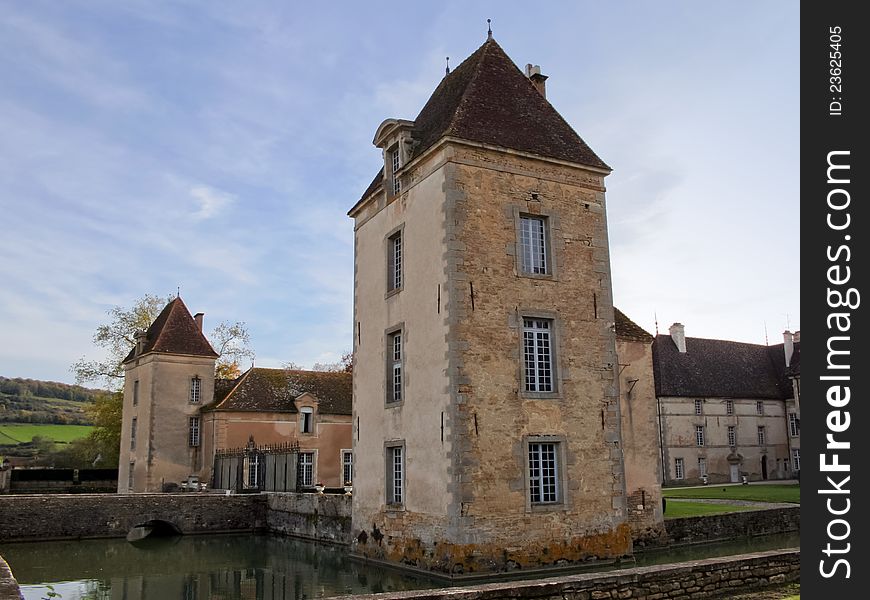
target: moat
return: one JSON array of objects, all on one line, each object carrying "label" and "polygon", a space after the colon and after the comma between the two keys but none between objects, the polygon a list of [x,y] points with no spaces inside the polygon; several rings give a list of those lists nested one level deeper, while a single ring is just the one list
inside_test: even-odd
[{"label": "moat", "polygon": [[[59,600],[99,599],[106,598],[153,600],[204,600],[208,599],[297,600],[351,594],[361,594],[444,587],[449,585],[443,581],[349,560],[344,548],[271,535],[219,534],[156,539],[143,546],[134,546],[121,539],[0,544],[0,553],[10,565],[21,587],[26,600],[42,600],[52,591],[60,594]],[[800,536],[796,533],[752,538],[637,554],[636,565],[651,565],[798,546]]]}]

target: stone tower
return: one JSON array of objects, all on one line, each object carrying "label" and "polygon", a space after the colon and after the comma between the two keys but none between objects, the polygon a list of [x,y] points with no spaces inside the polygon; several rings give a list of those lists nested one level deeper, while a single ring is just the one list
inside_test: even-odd
[{"label": "stone tower", "polygon": [[137,335],[136,344],[124,361],[125,376],[118,488],[119,493],[161,491],[164,483],[179,483],[192,474],[199,474],[203,468],[203,449],[201,407],[213,399],[215,362],[218,356],[202,332],[202,315],[192,316],[179,296],[169,303],[146,331]]},{"label": "stone tower", "polygon": [[491,37],[482,46],[443,79],[415,120],[388,119],[378,127],[373,144],[383,151],[384,167],[348,214],[355,220],[354,357],[353,399],[355,468],[353,514],[354,552],[368,557],[453,574],[563,564],[594,557],[615,557],[631,553],[621,444],[614,324],[603,180],[610,170],[547,101],[539,66],[522,73]]}]

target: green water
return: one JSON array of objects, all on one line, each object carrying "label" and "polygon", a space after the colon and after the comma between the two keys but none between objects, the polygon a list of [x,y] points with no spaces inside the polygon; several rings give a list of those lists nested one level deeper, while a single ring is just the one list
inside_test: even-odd
[{"label": "green water", "polygon": [[[40,600],[48,597],[48,583],[60,594],[59,600],[99,599],[126,600],[302,600],[348,594],[359,594],[445,587],[446,582],[351,561],[343,548],[318,545],[297,539],[265,535],[229,534],[205,536],[186,536],[155,540],[143,547],[134,546],[121,539],[22,543],[0,545],[0,553],[8,562],[23,591],[26,600]],[[799,546],[799,534],[784,534],[637,554],[636,566],[693,560],[711,557]],[[601,571],[614,569],[602,566]]]}]

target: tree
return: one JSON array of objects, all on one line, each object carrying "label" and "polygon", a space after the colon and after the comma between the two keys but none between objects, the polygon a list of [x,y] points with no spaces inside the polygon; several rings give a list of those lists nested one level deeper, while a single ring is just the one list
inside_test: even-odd
[{"label": "tree", "polygon": [[[123,384],[124,374],[122,361],[135,345],[135,334],[139,331],[146,331],[162,310],[174,298],[145,294],[142,298],[136,301],[131,308],[115,307],[108,311],[109,322],[99,326],[93,338],[94,343],[108,352],[104,361],[89,361],[82,358],[71,366],[74,375],[78,384],[91,381],[100,381],[108,389],[114,391],[120,390]],[[231,378],[240,374],[239,365],[240,360],[246,357],[253,358],[255,353],[249,348],[250,337],[244,323],[240,322],[233,323],[223,322],[216,326],[210,337],[213,346],[219,355],[216,365],[216,377]]]},{"label": "tree", "polygon": [[104,361],[88,361],[83,358],[74,363],[71,369],[75,375],[76,382],[80,384],[91,381],[101,381],[109,390],[119,390],[123,384],[124,375],[122,361],[135,345],[135,334],[148,328],[172,297],[162,297],[146,294],[128,309],[116,306],[109,310],[110,322],[99,326],[92,340],[97,346],[106,349],[108,356]]},{"label": "tree", "polygon": [[335,372],[344,372],[351,373],[353,369],[353,356],[351,351],[347,351],[342,354],[340,361],[333,363],[314,363],[312,370],[316,371]]}]

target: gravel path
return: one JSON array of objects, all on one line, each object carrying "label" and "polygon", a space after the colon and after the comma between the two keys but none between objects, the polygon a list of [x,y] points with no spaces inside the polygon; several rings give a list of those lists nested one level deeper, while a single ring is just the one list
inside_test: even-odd
[{"label": "gravel path", "polygon": [[692,502],[741,506],[750,506],[757,507],[761,509],[768,509],[779,508],[796,507],[800,505],[789,503],[782,503],[764,502],[744,500],[690,498],[667,498],[667,502]]}]

